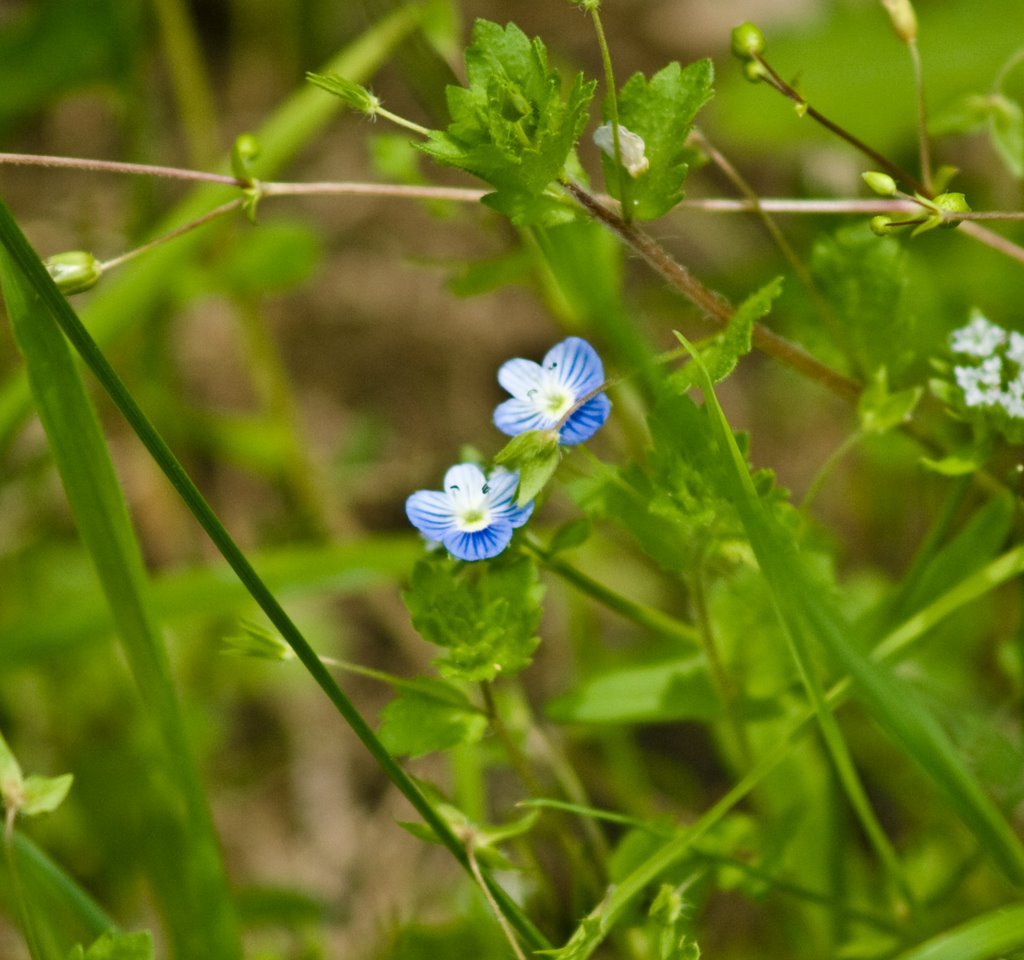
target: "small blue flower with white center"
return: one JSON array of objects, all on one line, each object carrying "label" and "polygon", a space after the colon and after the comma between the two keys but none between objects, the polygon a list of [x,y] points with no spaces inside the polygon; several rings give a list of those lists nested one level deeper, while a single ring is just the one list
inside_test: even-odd
[{"label": "small blue flower with white center", "polygon": [[441,543],[449,553],[460,560],[474,561],[492,558],[506,549],[511,541],[513,530],[525,524],[533,511],[533,501],[522,507],[516,506],[516,493],[519,482],[519,474],[496,467],[487,477],[473,462],[452,466],[445,474],[443,491],[417,491],[406,500],[406,513],[409,520],[428,540]]},{"label": "small blue flower with white center", "polygon": [[498,371],[498,382],[513,398],[504,402],[494,410],[494,423],[505,435],[516,436],[527,431],[551,429],[569,414],[559,431],[559,443],[567,447],[586,441],[606,422],[612,404],[605,393],[599,392],[587,398],[605,382],[603,366],[599,356],[588,342],[578,337],[568,337],[548,351],[541,364],[519,358],[506,361]]}]

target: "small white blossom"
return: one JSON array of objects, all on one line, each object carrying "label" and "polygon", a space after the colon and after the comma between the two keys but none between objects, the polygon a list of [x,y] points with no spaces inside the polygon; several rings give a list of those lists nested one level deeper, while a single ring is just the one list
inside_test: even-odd
[{"label": "small white blossom", "polygon": [[1024,368],[1024,335],[1013,330],[1009,335],[1009,344],[1006,353],[1007,358],[1022,368]]},{"label": "small white blossom", "polygon": [[1002,359],[996,355],[985,360],[981,365],[976,367],[960,366],[954,368],[954,376],[964,395],[964,402],[968,407],[991,406],[1000,405],[1003,395],[1001,389],[1002,367]]},{"label": "small white blossom", "polygon": [[1007,341],[1007,331],[990,321],[977,311],[969,324],[952,332],[950,339],[951,349],[956,353],[980,357],[990,357],[997,348]]},{"label": "small white blossom", "polygon": [[[645,154],[645,143],[641,137],[619,124],[618,129],[620,153],[622,164],[631,177],[635,178],[646,172],[649,168],[649,161]],[[593,140],[602,152],[614,159],[615,155],[614,139],[611,123],[606,123],[596,129],[593,135]]]}]

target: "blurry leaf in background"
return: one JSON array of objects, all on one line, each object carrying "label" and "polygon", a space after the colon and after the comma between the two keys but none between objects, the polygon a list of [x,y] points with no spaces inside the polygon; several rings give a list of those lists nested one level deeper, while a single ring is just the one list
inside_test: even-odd
[{"label": "blurry leaf in background", "polygon": [[111,932],[105,933],[86,950],[79,946],[73,949],[67,960],[154,960],[152,935],[147,931],[129,933]]},{"label": "blurry leaf in background", "polygon": [[141,39],[142,5],[118,0],[40,0],[33,4],[26,4],[22,12],[0,31],[0,137],[18,120],[47,106],[63,94],[95,84],[109,82],[113,88],[130,76],[143,45]]},{"label": "blurry leaf in background", "polygon": [[238,242],[230,245],[227,257],[217,262],[211,272],[211,279],[240,295],[251,296],[284,292],[303,283],[316,273],[323,258],[323,246],[317,228],[308,221],[277,219],[260,223],[258,229],[245,230]]},{"label": "blurry leaf in background", "polygon": [[[854,359],[857,375],[866,376],[882,365],[887,366],[894,382],[899,383],[915,359],[915,324],[908,299],[908,253],[897,239],[877,237],[862,224],[842,228],[831,236],[823,237],[816,242],[812,256],[812,274],[841,324],[835,335],[841,340],[843,352]],[[834,351],[829,359],[838,363],[842,354]],[[826,331],[822,329],[819,334],[824,344]]]},{"label": "blurry leaf in background", "polygon": [[426,640],[446,649],[447,654],[435,662],[444,677],[469,681],[493,680],[499,675],[509,677],[528,665],[539,642],[536,632],[541,615],[540,600],[543,592],[534,563],[528,557],[505,554],[492,560],[478,563],[459,563],[443,557],[426,557],[413,570],[410,588],[402,595],[415,627]]},{"label": "blurry leaf in background", "polygon": [[[683,68],[675,61],[647,80],[641,73],[634,74],[621,89],[618,103],[619,123],[643,139],[648,169],[628,180],[628,190],[634,216],[639,219],[654,219],[661,216],[677,204],[683,195],[682,186],[688,171],[688,160],[693,152],[685,145],[696,114],[712,97],[713,67],[710,60],[702,60]],[[602,162],[606,187],[614,197],[619,198],[620,177],[613,158],[602,150]]]}]

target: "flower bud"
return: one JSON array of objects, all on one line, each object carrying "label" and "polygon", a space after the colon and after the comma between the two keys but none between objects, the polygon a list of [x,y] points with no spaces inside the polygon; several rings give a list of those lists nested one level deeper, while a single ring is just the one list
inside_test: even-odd
[{"label": "flower bud", "polygon": [[897,191],[897,185],[894,179],[887,174],[876,171],[869,171],[862,173],[862,178],[870,189],[879,196],[886,197],[892,197],[896,195]]},{"label": "flower bud", "polygon": [[43,264],[59,289],[67,296],[89,290],[97,284],[103,273],[102,264],[90,253],[83,251],[72,251],[48,257]]},{"label": "flower bud", "polygon": [[916,15],[911,0],[881,0],[888,13],[894,30],[899,38],[907,43],[915,42],[917,34],[917,26]]},{"label": "flower bud", "polygon": [[758,60],[749,60],[744,65],[744,72],[747,80],[753,83],[761,82],[768,74],[766,68]]},{"label": "flower bud", "polygon": [[[645,154],[645,143],[641,137],[619,123],[618,128],[619,150],[622,164],[630,175],[635,178],[646,172],[649,167],[649,161]],[[615,146],[611,123],[605,123],[594,132],[593,140],[602,152],[615,159]]]},{"label": "flower bud", "polygon": [[757,26],[750,22],[746,22],[732,29],[731,38],[731,48],[734,55],[742,60],[748,60],[763,52],[765,45],[765,40],[762,32]]},{"label": "flower bud", "polygon": [[963,193],[955,192],[948,192],[936,196],[933,201],[936,208],[944,215],[941,226],[948,229],[955,228],[962,221],[947,215],[952,214],[971,212],[971,208],[967,202]]},{"label": "flower bud", "polygon": [[882,237],[887,236],[895,232],[898,228],[893,226],[891,217],[883,215],[877,215],[870,220],[870,228],[875,235]]},{"label": "flower bud", "polygon": [[251,134],[241,134],[236,139],[233,145],[231,155],[231,166],[233,175],[239,180],[251,182],[254,176],[252,163],[260,155],[260,146],[256,137]]}]

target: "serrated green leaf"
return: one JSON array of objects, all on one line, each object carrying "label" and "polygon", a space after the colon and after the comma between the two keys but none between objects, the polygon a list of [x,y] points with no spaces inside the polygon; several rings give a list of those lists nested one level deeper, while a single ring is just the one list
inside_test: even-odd
[{"label": "serrated green leaf", "polygon": [[476,709],[457,687],[436,679],[420,678],[404,685],[382,711],[379,735],[385,746],[394,754],[414,757],[450,748],[462,743],[476,743],[487,730],[487,718],[480,710]]},{"label": "serrated green leaf", "polygon": [[916,387],[894,393],[889,393],[887,369],[883,366],[877,369],[858,400],[858,414],[861,430],[866,433],[880,434],[890,431],[909,420],[923,393],[923,388]]},{"label": "serrated green leaf", "polygon": [[61,806],[69,791],[73,781],[73,775],[65,774],[55,777],[45,777],[37,775],[31,775],[25,778],[22,790],[22,799],[19,810],[23,815],[30,816],[51,812]]},{"label": "serrated green leaf", "polygon": [[[678,62],[672,62],[647,80],[641,73],[633,74],[620,91],[618,101],[619,124],[643,139],[648,168],[644,173],[628,178],[627,188],[634,218],[652,219],[662,216],[683,198],[682,186],[688,171],[688,162],[694,153],[685,145],[696,113],[713,96],[713,64],[705,59],[682,68]],[[602,153],[606,189],[619,200],[620,177],[614,159]]]},{"label": "serrated green leaf", "polygon": [[837,361],[865,376],[885,364],[893,380],[898,380],[905,370],[921,353],[914,338],[916,330],[906,297],[909,272],[906,251],[896,239],[876,237],[864,224],[841,229],[832,236],[820,240],[815,244],[812,256],[812,275],[839,323],[838,334],[820,339],[820,349],[832,352]]},{"label": "serrated green leaf", "polygon": [[539,39],[529,39],[514,23],[504,27],[485,20],[477,20],[465,56],[468,87],[448,87],[448,105],[452,121],[445,131],[433,131],[420,148],[438,162],[466,170],[497,187],[504,198],[496,202],[526,211],[523,201],[511,201],[508,197],[538,197],[561,173],[586,121],[586,109],[596,86],[578,74],[563,100],[559,74],[549,66],[545,47]]},{"label": "serrated green leaf", "polygon": [[579,687],[557,698],[548,705],[546,714],[559,723],[624,724],[637,723],[660,723],[694,720],[710,721],[720,716],[721,704],[710,678],[706,659],[700,654],[658,663],[623,668],[607,672],[584,681]]},{"label": "serrated green leaf", "polygon": [[426,557],[414,567],[409,590],[402,595],[414,624],[424,639],[445,649],[447,654],[437,661],[438,668],[445,677],[473,682],[492,680],[499,675],[511,676],[528,665],[539,640],[536,634],[541,612],[540,601],[543,591],[533,562],[529,557],[505,554],[485,563],[464,564],[440,558]]},{"label": "serrated green leaf", "polygon": [[[713,382],[720,382],[734,370],[740,358],[749,353],[752,347],[752,336],[754,325],[769,313],[775,300],[781,293],[784,279],[780,275],[750,295],[736,308],[723,331],[714,337],[702,351],[702,360]],[[670,376],[666,382],[669,389],[683,392],[695,384],[695,371],[688,365]]]}]

